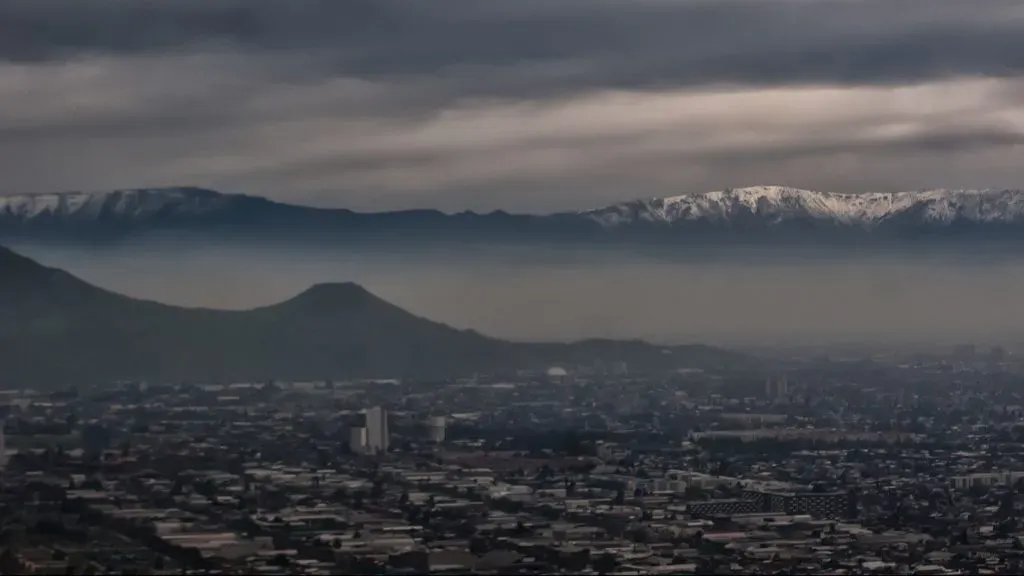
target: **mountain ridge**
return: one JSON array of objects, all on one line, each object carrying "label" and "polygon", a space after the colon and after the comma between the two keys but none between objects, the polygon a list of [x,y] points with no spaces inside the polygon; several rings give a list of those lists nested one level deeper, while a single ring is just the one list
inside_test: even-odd
[{"label": "mountain ridge", "polygon": [[633,200],[592,209],[541,214],[508,213],[503,211],[446,213],[427,209],[380,212],[357,212],[342,208],[321,208],[284,203],[246,194],[225,194],[202,188],[186,187],[0,196],[0,239],[123,237],[160,231],[245,235],[276,234],[288,238],[342,238],[381,242],[424,239],[431,240],[619,241],[680,239],[756,239],[769,236],[806,240],[825,239],[830,237],[900,239],[969,233],[1024,238],[1024,189],[941,189],[901,192],[832,193],[777,186],[757,186],[691,194]]},{"label": "mountain ridge", "polygon": [[637,341],[586,340],[568,343],[523,343],[506,341],[422,318],[382,299],[355,283],[317,284],[282,302],[247,310],[222,310],[180,307],[124,296],[92,285],[62,270],[47,267],[0,247],[0,387],[49,386],[132,380],[171,382],[190,381],[216,382],[401,377],[436,378],[467,376],[477,372],[506,372],[524,368],[539,369],[558,364],[580,364],[621,360],[657,371],[752,362],[746,355],[702,345],[664,347]]},{"label": "mountain ridge", "polygon": [[775,186],[759,186],[626,202],[583,212],[603,221],[603,215],[630,208],[665,222],[706,218],[728,219],[742,213],[760,213],[770,218],[803,217],[834,220],[845,224],[871,226],[916,209],[923,210],[922,217],[926,220],[949,222],[958,216],[981,222],[1024,219],[1024,191],[1012,189],[940,189],[886,193],[872,192],[845,194]]}]

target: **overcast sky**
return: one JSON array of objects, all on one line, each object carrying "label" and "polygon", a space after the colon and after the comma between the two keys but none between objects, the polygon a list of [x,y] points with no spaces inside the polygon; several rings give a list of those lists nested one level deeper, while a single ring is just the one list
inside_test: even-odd
[{"label": "overcast sky", "polygon": [[299,202],[366,209],[425,207],[543,211],[596,206],[616,200],[758,184],[778,184],[846,192],[944,187],[1024,187],[1024,1],[1011,0],[148,0],[2,0],[0,15],[0,193],[190,184]]}]

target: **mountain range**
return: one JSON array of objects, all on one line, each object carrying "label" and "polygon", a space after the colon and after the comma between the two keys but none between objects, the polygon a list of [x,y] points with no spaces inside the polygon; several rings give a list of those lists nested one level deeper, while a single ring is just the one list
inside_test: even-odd
[{"label": "mountain range", "polygon": [[710,240],[739,243],[775,239],[798,242],[833,240],[874,241],[954,238],[958,241],[970,238],[1024,239],[1024,190],[1000,189],[968,190],[931,190],[893,193],[841,194],[772,186],[762,186],[630,201],[594,209],[548,214],[513,214],[499,211],[487,213],[464,212],[451,214],[433,210],[364,213],[280,203],[259,197],[186,187],[0,196],[0,240],[117,240],[150,233],[188,233],[215,236],[277,237],[281,239],[330,238],[381,243],[392,241],[453,241],[480,240],[528,242],[574,241],[593,242],[664,242],[672,240]]},{"label": "mountain range", "polygon": [[440,378],[555,366],[624,361],[635,367],[657,370],[749,364],[755,360],[742,354],[703,345],[664,347],[637,341],[590,340],[571,343],[523,343],[500,340],[417,317],[377,297],[354,283],[319,284],[279,304],[241,311],[185,308],[131,298],[93,286],[62,270],[47,267],[0,246],[0,387],[110,382],[119,380],[220,382],[405,377]]}]

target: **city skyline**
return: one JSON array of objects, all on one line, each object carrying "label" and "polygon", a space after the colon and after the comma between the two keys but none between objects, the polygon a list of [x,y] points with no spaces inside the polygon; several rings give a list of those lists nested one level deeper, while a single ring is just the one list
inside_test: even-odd
[{"label": "city skyline", "polygon": [[551,574],[900,574],[1024,574],[1024,268],[1019,249],[1024,239],[1024,3],[1017,0],[158,0],[5,0],[0,3],[0,443],[0,574],[462,574],[540,576]]}]

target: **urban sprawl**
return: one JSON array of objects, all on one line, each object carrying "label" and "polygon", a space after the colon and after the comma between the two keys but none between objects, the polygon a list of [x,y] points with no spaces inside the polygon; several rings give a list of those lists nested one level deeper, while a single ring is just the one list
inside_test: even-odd
[{"label": "urban sprawl", "polygon": [[0,392],[2,475],[0,489],[0,574],[1024,574],[1024,389],[1019,358],[1002,350],[961,347],[940,354],[842,359],[791,359],[769,369],[685,370],[657,375],[614,361],[605,366],[558,366],[545,372],[487,375],[452,381],[375,381],[263,382],[214,385],[127,382],[98,387],[69,386],[56,392],[22,389]]}]

